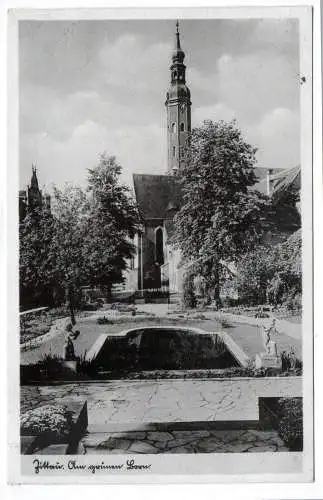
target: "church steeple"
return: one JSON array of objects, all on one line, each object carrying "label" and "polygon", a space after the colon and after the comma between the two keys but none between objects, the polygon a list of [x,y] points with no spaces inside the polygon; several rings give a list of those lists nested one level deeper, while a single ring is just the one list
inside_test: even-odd
[{"label": "church steeple", "polygon": [[176,25],[176,36],[175,47],[172,58],[173,63],[179,62],[182,63],[185,57],[185,53],[183,52],[181,48],[180,41],[179,24],[177,20]]},{"label": "church steeple", "polygon": [[186,67],[183,62],[185,57],[185,54],[181,47],[180,39],[179,24],[177,20],[176,24],[175,43],[175,47],[172,54],[172,63],[170,67],[171,75],[171,83],[166,97],[167,117],[168,156],[168,165],[167,169],[168,173],[175,173],[180,169],[182,160],[183,152],[185,146],[189,135],[191,131],[191,108],[190,91],[186,84]]},{"label": "church steeple", "polygon": [[42,208],[42,194],[39,188],[39,186],[37,176],[36,166],[32,165],[32,175],[31,179],[30,186],[28,186],[28,208],[30,211],[34,211]]}]

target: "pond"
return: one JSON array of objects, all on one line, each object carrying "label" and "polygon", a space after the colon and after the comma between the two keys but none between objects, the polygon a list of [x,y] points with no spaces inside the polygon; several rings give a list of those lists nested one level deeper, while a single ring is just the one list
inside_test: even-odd
[{"label": "pond", "polygon": [[239,362],[230,351],[222,337],[216,333],[206,332],[196,329],[173,327],[146,327],[121,332],[117,336],[101,335],[87,355],[87,360],[95,364],[96,369],[112,371],[117,370],[186,370],[209,369],[221,369],[240,366]]}]

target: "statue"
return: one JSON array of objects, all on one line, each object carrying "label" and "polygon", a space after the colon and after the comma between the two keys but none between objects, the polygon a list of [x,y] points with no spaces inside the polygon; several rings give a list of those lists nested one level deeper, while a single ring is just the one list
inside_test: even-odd
[{"label": "statue", "polygon": [[74,345],[72,339],[74,339],[73,325],[70,322],[66,327],[66,331],[67,333],[65,339],[63,351],[63,356],[64,360],[69,361],[73,361],[76,359],[75,356]]},{"label": "statue", "polygon": [[277,347],[277,343],[274,341],[270,340],[267,344],[266,349],[266,353],[271,356],[278,356]]},{"label": "statue", "polygon": [[272,336],[278,333],[276,326],[276,320],[277,319],[273,318],[272,322],[269,326],[269,327],[264,326],[263,329],[263,334],[264,346],[267,352],[269,343],[272,342],[271,338]]},{"label": "statue", "polygon": [[268,368],[272,368],[281,369],[281,358],[278,356],[277,343],[276,341],[272,340],[272,336],[278,334],[276,326],[276,321],[274,317],[270,325],[266,327],[264,326],[262,330],[263,340],[265,351],[256,356],[256,367],[259,368],[263,367]]}]

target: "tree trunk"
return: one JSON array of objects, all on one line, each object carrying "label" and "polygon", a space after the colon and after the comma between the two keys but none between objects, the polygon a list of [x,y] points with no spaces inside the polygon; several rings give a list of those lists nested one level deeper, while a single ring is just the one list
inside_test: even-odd
[{"label": "tree trunk", "polygon": [[67,292],[67,303],[70,313],[71,322],[73,326],[76,324],[75,316],[74,301],[74,296],[73,291],[71,286],[69,286]]},{"label": "tree trunk", "polygon": [[219,267],[217,266],[213,271],[213,277],[214,293],[213,297],[216,308],[219,309],[222,307],[222,302],[220,296],[220,278]]}]

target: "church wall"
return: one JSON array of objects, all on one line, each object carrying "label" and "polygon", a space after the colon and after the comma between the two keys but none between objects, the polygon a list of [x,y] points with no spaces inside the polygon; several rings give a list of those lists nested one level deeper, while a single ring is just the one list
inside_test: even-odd
[{"label": "church wall", "polygon": [[181,293],[182,289],[184,272],[184,268],[180,267],[181,255],[180,251],[172,248],[168,248],[169,262],[169,287],[171,292]]},{"label": "church wall", "polygon": [[156,265],[155,238],[155,232],[158,227],[163,227],[163,220],[156,220],[152,221],[145,225],[145,231],[142,238],[143,250],[142,260],[143,262],[143,289],[156,288],[161,287],[160,272],[159,266]]}]

